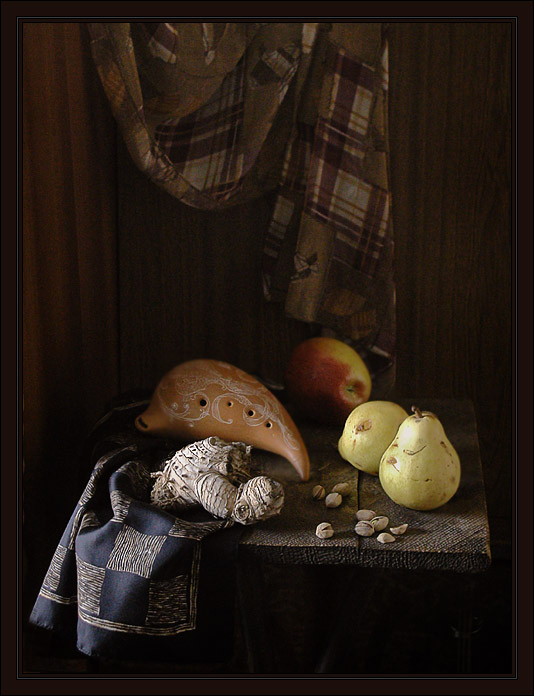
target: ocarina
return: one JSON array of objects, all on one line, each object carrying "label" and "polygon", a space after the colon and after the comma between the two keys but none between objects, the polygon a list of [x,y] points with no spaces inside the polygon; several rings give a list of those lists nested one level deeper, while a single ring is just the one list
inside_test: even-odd
[{"label": "ocarina", "polygon": [[307,450],[299,431],[288,412],[280,402],[259,380],[237,367],[224,362],[210,359],[197,359],[180,364],[165,374],[155,389],[148,408],[134,420],[136,428],[142,432],[159,436],[192,440],[199,440],[213,435],[227,441],[239,441],[280,455],[290,462],[303,481],[309,480],[310,464]]}]

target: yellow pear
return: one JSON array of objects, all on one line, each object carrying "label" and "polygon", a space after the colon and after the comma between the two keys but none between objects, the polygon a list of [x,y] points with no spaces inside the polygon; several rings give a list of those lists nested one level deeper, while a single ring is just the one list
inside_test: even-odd
[{"label": "yellow pear", "polygon": [[416,510],[430,510],[442,506],[454,496],[460,484],[461,468],[459,457],[446,435],[442,425],[436,415],[428,411],[421,412],[417,407],[412,407],[413,415],[407,417],[400,426],[394,440],[385,451],[380,461],[379,474],[380,482],[386,494],[395,502],[402,506]]},{"label": "yellow pear", "polygon": [[378,475],[381,456],[396,435],[399,425],[408,417],[408,413],[398,404],[388,401],[375,400],[366,402],[354,408],[346,420],[343,432],[338,442],[338,450],[342,458],[352,464],[355,468],[376,476]]}]

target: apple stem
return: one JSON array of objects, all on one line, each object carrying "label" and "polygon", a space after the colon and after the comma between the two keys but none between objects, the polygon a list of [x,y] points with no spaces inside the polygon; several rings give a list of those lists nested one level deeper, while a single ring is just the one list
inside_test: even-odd
[{"label": "apple stem", "polygon": [[411,408],[412,412],[416,415],[417,418],[422,418],[423,416],[422,412],[420,410],[417,406],[412,406]]}]

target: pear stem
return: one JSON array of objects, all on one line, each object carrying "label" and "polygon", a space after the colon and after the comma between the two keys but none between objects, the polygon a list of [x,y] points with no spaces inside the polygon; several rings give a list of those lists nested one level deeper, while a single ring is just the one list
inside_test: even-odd
[{"label": "pear stem", "polygon": [[417,418],[422,418],[423,416],[422,412],[420,410],[417,406],[412,406],[411,408],[412,412],[416,415]]}]

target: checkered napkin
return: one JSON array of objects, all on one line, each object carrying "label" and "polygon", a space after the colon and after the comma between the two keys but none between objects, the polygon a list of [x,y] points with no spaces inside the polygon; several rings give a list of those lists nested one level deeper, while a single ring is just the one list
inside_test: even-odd
[{"label": "checkered napkin", "polygon": [[170,453],[168,441],[142,439],[130,425],[146,405],[144,400],[141,405],[133,403],[110,412],[93,434],[93,470],[55,551],[30,617],[30,623],[49,629],[62,630],[77,629],[77,647],[83,654],[114,659],[171,660],[178,662],[200,662],[227,659],[232,649],[235,567],[239,531],[229,520],[217,520],[201,510],[183,518],[172,515],[150,504],[151,470]]}]

